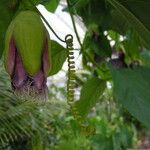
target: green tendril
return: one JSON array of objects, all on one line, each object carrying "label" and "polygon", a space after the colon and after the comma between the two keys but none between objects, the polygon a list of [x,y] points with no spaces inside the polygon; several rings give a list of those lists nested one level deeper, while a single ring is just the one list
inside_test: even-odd
[{"label": "green tendril", "polygon": [[65,39],[66,43],[66,47],[68,51],[67,50],[68,71],[68,75],[67,92],[67,102],[70,107],[71,112],[74,117],[77,121],[79,125],[82,132],[87,136],[91,135],[95,133],[95,128],[91,126],[86,126],[84,125],[85,121],[82,116],[81,116],[77,110],[76,106],[74,105],[75,99],[75,82],[76,84],[75,77],[75,67],[74,54],[73,50],[74,52],[73,43],[73,36],[71,34],[67,34],[69,35],[66,35]]}]

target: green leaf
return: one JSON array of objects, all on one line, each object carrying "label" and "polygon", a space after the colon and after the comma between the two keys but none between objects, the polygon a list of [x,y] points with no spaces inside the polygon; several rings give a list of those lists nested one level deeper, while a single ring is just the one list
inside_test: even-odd
[{"label": "green leaf", "polygon": [[56,9],[60,1],[61,0],[46,0],[48,1],[44,1],[42,4],[46,7],[47,10],[51,12],[55,12]]},{"label": "green leaf", "polygon": [[81,92],[80,100],[76,102],[77,111],[79,112],[82,117],[85,117],[90,110],[98,101],[100,97],[104,91],[106,86],[106,82],[96,77],[93,77],[87,81],[83,86]]},{"label": "green leaf", "polygon": [[140,50],[141,45],[140,40],[138,36],[135,32],[130,31],[130,32],[127,33],[126,38],[122,43],[125,49],[126,53],[128,56],[129,57],[133,60],[135,60],[139,58]]},{"label": "green leaf", "polygon": [[17,8],[16,8],[18,5],[15,7],[14,4],[11,3],[11,1],[5,0],[1,0],[0,3],[0,13],[1,11],[0,18],[0,58],[2,54],[4,49],[4,41],[5,33],[9,24],[11,21],[15,13]]},{"label": "green leaf", "polygon": [[120,125],[118,129],[117,128],[115,132],[114,132],[112,136],[113,138],[113,145],[115,150],[121,150],[123,148],[131,147],[132,145],[132,141],[133,133],[131,129],[132,128],[130,128],[124,124]]},{"label": "green leaf", "polygon": [[145,50],[141,53],[140,57],[141,55],[141,59],[144,66],[149,67],[150,67],[150,51],[146,50]]},{"label": "green leaf", "polygon": [[125,18],[123,18],[121,14],[116,11],[118,10],[115,10],[111,11],[111,16],[107,25],[108,25],[108,29],[107,30],[109,29],[110,31],[110,29],[115,31],[121,34],[122,35],[126,34],[125,33],[128,29],[130,27],[128,22],[127,22]]},{"label": "green leaf", "polygon": [[122,0],[118,1],[119,0],[107,0],[117,11],[123,18],[125,18],[128,23],[137,31],[144,43],[146,47],[150,49],[150,21],[149,17],[150,11],[150,2],[146,0],[138,1],[140,0],[125,0],[127,1]]},{"label": "green leaf", "polygon": [[75,8],[78,15],[82,17],[83,21],[87,27],[88,27],[94,24],[98,24],[99,25],[103,23],[107,17],[109,11],[108,11],[106,7],[105,2],[104,0],[79,0],[79,2],[75,4],[74,8]]},{"label": "green leaf", "polygon": [[95,134],[92,138],[92,145],[94,150],[112,150],[113,148],[113,141],[111,136],[107,137],[109,136],[103,135],[99,133],[100,134]]},{"label": "green leaf", "polygon": [[52,64],[52,68],[49,75],[50,76],[55,74],[59,72],[57,71],[60,71],[67,57],[67,52],[65,48],[55,41],[51,40],[51,52]]},{"label": "green leaf", "polygon": [[[36,5],[41,4],[45,2],[50,1],[51,0],[29,0],[29,3],[31,1],[32,2]],[[26,1],[28,0],[24,0]]]},{"label": "green leaf", "polygon": [[86,48],[87,52],[89,49],[93,54],[93,51],[98,55],[101,57],[110,57],[111,55],[111,49],[109,41],[106,36],[102,35],[104,34],[102,33],[96,32],[98,33],[93,33],[91,34],[87,33],[84,40],[83,45],[85,50]]},{"label": "green leaf", "polygon": [[114,89],[115,95],[119,102],[121,102],[124,107],[135,117],[140,121],[144,123],[145,125],[150,126],[150,91],[149,93],[150,85],[150,77],[149,79],[150,73],[150,69],[142,67],[137,67],[139,68],[129,69],[117,69],[119,70],[113,69],[111,68],[112,77],[114,82]]}]

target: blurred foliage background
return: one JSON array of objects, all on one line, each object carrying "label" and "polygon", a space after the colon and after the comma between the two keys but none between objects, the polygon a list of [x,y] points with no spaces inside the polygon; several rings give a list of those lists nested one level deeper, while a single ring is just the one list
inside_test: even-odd
[{"label": "blurred foliage background", "polygon": [[132,117],[113,100],[111,89],[107,89],[104,94],[101,98],[99,103],[94,107],[89,115],[88,119],[88,123],[96,127],[96,134],[88,137],[81,133],[77,123],[71,115],[65,100],[64,102],[62,99],[56,99],[55,95],[59,92],[64,95],[66,95],[66,93],[60,89],[55,86],[49,89],[54,92],[49,92],[50,100],[46,102],[37,102],[23,98],[19,98],[14,96],[11,91],[9,78],[4,69],[1,62],[1,69],[0,74],[1,78],[0,87],[1,87],[0,94],[1,101],[0,102],[0,118],[1,122],[0,127],[0,149],[13,150],[31,149],[36,150],[56,149],[63,150],[77,150],[84,149],[88,150],[111,149],[125,149],[129,147],[137,147],[137,143],[139,131],[145,130],[138,121]]}]

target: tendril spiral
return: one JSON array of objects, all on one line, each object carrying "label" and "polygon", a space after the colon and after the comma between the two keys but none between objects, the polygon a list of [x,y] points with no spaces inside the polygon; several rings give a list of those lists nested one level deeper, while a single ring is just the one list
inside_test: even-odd
[{"label": "tendril spiral", "polygon": [[67,53],[68,69],[68,74],[67,91],[67,102],[70,107],[71,111],[71,113],[72,113],[74,117],[77,121],[78,122],[81,129],[87,136],[95,133],[95,128],[91,127],[93,126],[88,126],[84,125],[85,121],[82,117],[77,110],[75,104],[74,106],[75,96],[75,83],[76,85],[75,78],[75,64],[74,57],[75,59],[74,55],[73,40],[73,36],[71,34],[67,34],[69,35],[66,35],[65,39],[66,45],[67,51],[68,49]]},{"label": "tendril spiral", "polygon": [[75,119],[77,119],[78,122],[81,123],[81,117],[78,113],[75,106],[74,107],[74,103],[75,97],[74,99],[75,89],[75,66],[74,55],[73,40],[73,36],[70,34],[68,34],[65,38],[66,43],[67,47],[68,52],[67,50],[68,64],[68,76],[67,91],[67,101],[70,106],[71,110],[72,113]]}]

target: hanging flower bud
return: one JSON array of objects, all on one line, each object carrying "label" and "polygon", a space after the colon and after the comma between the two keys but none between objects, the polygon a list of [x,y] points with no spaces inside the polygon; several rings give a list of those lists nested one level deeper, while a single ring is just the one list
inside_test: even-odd
[{"label": "hanging flower bud", "polygon": [[[12,86],[14,90],[25,93],[24,91],[30,91],[29,88],[31,89],[32,86],[32,92],[43,92],[43,89],[46,89],[46,78],[50,70],[51,66],[50,45],[50,41],[48,33],[40,17],[36,12],[31,11],[27,10],[29,11],[23,11],[19,13],[16,17],[11,23],[6,33],[5,46],[5,51],[4,55],[5,67],[12,80]],[[29,92],[29,96],[30,95],[32,94]]]}]

